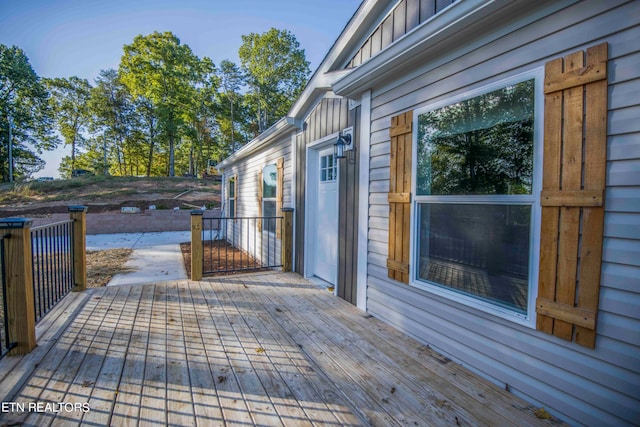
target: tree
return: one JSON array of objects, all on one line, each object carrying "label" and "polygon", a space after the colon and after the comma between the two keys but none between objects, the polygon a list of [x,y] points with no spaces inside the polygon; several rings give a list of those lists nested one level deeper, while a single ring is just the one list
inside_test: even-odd
[{"label": "tree", "polygon": [[195,88],[200,76],[199,58],[195,56],[187,45],[182,45],[177,37],[169,32],[160,33],[156,32],[146,36],[136,36],[132,44],[124,46],[124,51],[119,70],[121,79],[135,98],[147,98],[155,107],[161,133],[168,143],[169,159],[168,172],[169,176],[175,176],[175,146],[185,125],[185,113],[195,93]]},{"label": "tree", "polygon": [[[218,77],[216,67],[210,59],[205,57],[200,62],[199,82],[196,88],[194,97],[192,98],[189,110],[189,125],[186,130],[185,135],[190,142],[188,156],[188,173],[192,175],[197,175],[200,168],[204,166],[207,159],[212,151],[219,151],[212,147],[217,144],[214,137],[214,133],[216,128],[216,119],[218,107],[216,97],[220,83],[220,78]],[[204,158],[203,149],[206,149],[207,158]]]},{"label": "tree", "polygon": [[64,78],[44,79],[52,95],[51,102],[58,129],[63,138],[66,145],[71,145],[71,169],[76,169],[75,159],[78,152],[78,148],[82,146],[85,140],[84,132],[88,130],[90,118],[88,102],[91,96],[91,86],[87,80],[74,76],[68,78]]},{"label": "tree", "polygon": [[259,133],[263,131],[282,117],[286,115],[296,98],[301,92],[310,73],[309,64],[306,60],[304,51],[300,46],[294,35],[288,31],[273,28],[261,35],[254,33],[242,36],[243,43],[239,50],[242,70],[245,74],[249,87],[248,100],[252,106],[257,119]]},{"label": "tree", "polygon": [[32,68],[25,53],[16,46],[10,47],[0,44],[0,142],[0,176],[3,182],[9,179],[9,127],[11,123],[12,155],[14,168],[13,175],[18,179],[28,177],[42,168],[45,164],[37,155],[43,151],[53,149],[58,145],[59,141],[54,132],[52,115],[49,106],[49,94],[39,78]]},{"label": "tree", "polygon": [[125,145],[137,122],[136,119],[133,101],[127,89],[119,79],[117,71],[113,69],[101,70],[99,77],[95,80],[96,86],[92,89],[89,104],[91,120],[90,130],[95,133],[101,131],[100,143],[91,143],[91,147],[99,148],[104,163],[104,158],[107,157],[107,162],[99,169],[107,171],[110,163],[109,158],[116,161],[118,175],[124,175],[126,171],[125,159],[123,154]]},{"label": "tree", "polygon": [[[228,60],[224,60],[219,63],[220,87],[222,90],[220,94],[220,100],[222,105],[229,105],[228,115],[225,116],[228,121],[228,125],[220,123],[224,127],[228,127],[229,131],[229,146],[233,152],[236,144],[236,133],[235,124],[238,113],[237,107],[242,97],[240,91],[245,82],[245,78],[238,66],[234,63]],[[224,117],[220,117],[221,121],[226,121]]]}]

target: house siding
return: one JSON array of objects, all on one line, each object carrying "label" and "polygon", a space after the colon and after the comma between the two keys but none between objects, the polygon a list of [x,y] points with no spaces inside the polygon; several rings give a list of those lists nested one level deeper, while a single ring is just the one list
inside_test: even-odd
[{"label": "house siding", "polygon": [[380,25],[374,30],[370,37],[366,39],[361,48],[356,52],[346,68],[353,68],[358,66],[363,63],[419,25],[432,17],[454,2],[456,0],[401,0],[393,9]]},{"label": "house siding", "polygon": [[[640,96],[640,24],[640,1],[594,1],[556,2],[525,18],[486,26],[486,33],[457,50],[450,49],[409,73],[397,76],[372,89],[371,110],[367,306],[369,312],[495,382],[571,423],[590,425],[640,425],[640,267]],[[520,73],[542,67],[546,61],[605,41],[609,43],[607,179],[601,287],[595,350],[590,350],[460,304],[420,289],[389,280],[386,265],[388,253],[389,129],[391,117],[404,111],[421,107]]]},{"label": "house siding", "polygon": [[357,272],[358,250],[358,201],[359,157],[357,149],[360,145],[358,124],[360,115],[360,106],[349,112],[349,123],[354,125],[353,134],[356,149],[347,153],[347,158],[340,161],[339,216],[339,237],[338,286],[337,292],[339,297],[355,305],[357,301]]},{"label": "house siding", "polygon": [[303,131],[297,134],[297,147],[296,160],[299,167],[299,172],[296,177],[296,231],[296,251],[294,259],[295,271],[304,274],[304,251],[305,217],[306,161],[306,150],[308,145],[327,136],[340,131],[349,126],[349,117],[348,100],[343,98],[329,97],[322,99],[309,113],[304,121]]},{"label": "house siding", "polygon": [[[289,132],[258,151],[228,166],[223,172],[224,194],[224,201],[223,216],[228,215],[228,180],[237,175],[236,202],[236,217],[257,217],[259,213],[258,191],[261,187],[259,183],[259,174],[264,167],[276,163],[278,159],[284,158],[283,189],[283,207],[291,207],[293,201],[291,195],[292,175],[291,137]],[[235,222],[233,232],[237,243],[247,250],[247,246],[253,247],[253,231],[240,230],[240,222]],[[280,240],[275,241],[275,250],[273,237],[264,237],[264,241],[256,242],[266,248],[263,253],[269,253],[265,246],[269,243],[272,252],[276,258],[268,261],[280,264],[281,252]],[[226,232],[231,236],[231,230]]]}]

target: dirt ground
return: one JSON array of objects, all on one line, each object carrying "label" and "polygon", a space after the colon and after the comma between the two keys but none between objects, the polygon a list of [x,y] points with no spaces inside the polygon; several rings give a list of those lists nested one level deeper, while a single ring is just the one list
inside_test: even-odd
[{"label": "dirt ground", "polygon": [[89,213],[119,212],[122,207],[137,207],[143,212],[153,205],[157,209],[196,209],[204,206],[208,209],[220,206],[219,183],[212,181],[196,179],[157,177],[150,178],[128,177],[90,177],[46,182],[33,182],[21,184],[0,184],[0,218],[27,215],[35,217],[56,213],[68,213],[68,206],[75,205],[87,206]]},{"label": "dirt ground", "polygon": [[[212,246],[211,241],[203,241],[203,248],[204,257],[203,262],[203,271],[219,272],[213,274],[220,275],[235,274],[241,272],[261,270],[261,264],[245,252],[238,249],[225,242],[217,241]],[[188,277],[191,278],[191,243],[180,243],[185,267]],[[220,270],[226,270],[231,268],[243,271],[229,272],[223,272]]]},{"label": "dirt ground", "polygon": [[115,274],[125,273],[135,271],[131,268],[125,266],[134,250],[126,248],[120,248],[118,249],[112,249],[93,251],[87,251],[87,287],[90,288],[105,286]]}]

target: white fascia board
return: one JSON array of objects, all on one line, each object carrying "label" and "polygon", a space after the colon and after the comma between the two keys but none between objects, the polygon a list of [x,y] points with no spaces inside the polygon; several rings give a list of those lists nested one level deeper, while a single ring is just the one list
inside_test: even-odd
[{"label": "white fascia board", "polygon": [[222,161],[218,163],[217,168],[222,171],[271,143],[287,133],[299,127],[298,122],[289,117],[286,117],[281,119],[265,131],[234,153]]},{"label": "white fascia board", "polygon": [[334,82],[348,74],[353,69],[345,69],[316,75],[318,76],[313,86],[307,86],[289,112],[289,117],[294,120],[303,120],[309,112],[328,92],[333,92],[331,87]]},{"label": "white fascia board", "polygon": [[403,67],[410,67],[421,62],[436,50],[441,49],[455,36],[456,41],[466,37],[474,37],[473,31],[478,31],[472,24],[476,23],[498,12],[505,13],[506,9],[522,11],[529,7],[535,7],[537,2],[527,2],[527,0],[465,0],[455,2],[444,12],[436,15],[431,19],[423,23],[410,32],[333,84],[332,88],[336,94],[350,98],[357,98],[359,94],[369,89],[390,75],[394,75]]},{"label": "white fascia board", "polygon": [[386,16],[398,0],[364,0],[314,73],[303,91],[290,110],[288,115],[300,121],[308,111],[325,92],[330,91],[333,83],[347,74],[353,71],[353,69],[343,69],[347,61],[351,59],[351,55],[357,51],[375,29],[380,22],[380,18]]}]

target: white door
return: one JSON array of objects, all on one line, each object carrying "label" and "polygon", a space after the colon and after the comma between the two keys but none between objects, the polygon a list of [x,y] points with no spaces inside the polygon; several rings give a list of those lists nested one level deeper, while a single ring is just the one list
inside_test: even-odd
[{"label": "white door", "polygon": [[328,147],[318,151],[316,159],[315,178],[312,182],[315,186],[316,202],[311,204],[314,212],[315,221],[311,235],[313,236],[312,250],[313,262],[313,274],[335,286],[337,282],[338,242],[338,198],[337,161],[333,154],[333,144]]}]

